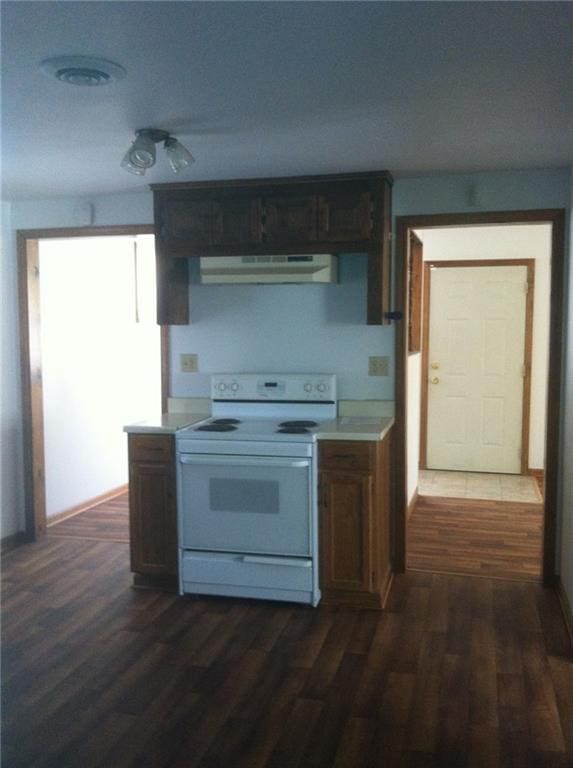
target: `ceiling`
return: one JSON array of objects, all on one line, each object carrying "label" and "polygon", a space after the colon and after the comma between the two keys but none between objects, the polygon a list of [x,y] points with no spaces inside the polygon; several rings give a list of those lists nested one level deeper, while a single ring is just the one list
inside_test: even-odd
[{"label": "ceiling", "polygon": [[[163,1],[101,2],[3,0],[2,5],[2,170],[5,199],[143,191],[149,183],[387,169],[398,175],[562,166],[573,162],[573,2],[231,2]],[[170,170],[160,149],[156,166],[144,177],[130,176],[119,165],[136,129],[150,126],[170,130],[192,151],[197,161],[176,177]],[[128,72],[124,80],[103,87],[83,88],[62,84],[39,69],[40,60],[65,53],[98,56],[120,63]]]}]

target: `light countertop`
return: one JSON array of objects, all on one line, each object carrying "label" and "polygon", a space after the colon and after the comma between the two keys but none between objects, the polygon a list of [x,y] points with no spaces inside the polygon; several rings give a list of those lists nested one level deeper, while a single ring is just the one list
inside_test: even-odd
[{"label": "light countertop", "polygon": [[[394,422],[393,417],[351,417],[345,416],[325,423],[321,426],[317,434],[317,440],[382,440],[386,435]],[[179,430],[199,422],[210,417],[204,413],[165,413],[151,419],[124,426],[124,431],[133,434],[174,434]]]},{"label": "light countertop", "polygon": [[327,422],[321,426],[317,434],[317,440],[342,440],[365,441],[373,441],[382,440],[387,434],[394,423],[394,417],[340,417],[332,421]]},{"label": "light countertop", "polygon": [[160,414],[153,418],[124,426],[123,431],[128,433],[139,434],[174,434],[179,430],[203,420],[209,418],[209,414],[201,413],[166,413]]}]

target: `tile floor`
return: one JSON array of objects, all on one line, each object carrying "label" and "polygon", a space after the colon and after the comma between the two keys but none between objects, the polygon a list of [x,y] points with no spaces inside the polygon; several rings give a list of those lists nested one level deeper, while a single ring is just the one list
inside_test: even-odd
[{"label": "tile floor", "polygon": [[536,479],[529,476],[430,470],[420,470],[419,477],[418,490],[419,496],[436,496],[452,498],[459,498],[525,502],[538,503],[542,502],[542,498]]}]

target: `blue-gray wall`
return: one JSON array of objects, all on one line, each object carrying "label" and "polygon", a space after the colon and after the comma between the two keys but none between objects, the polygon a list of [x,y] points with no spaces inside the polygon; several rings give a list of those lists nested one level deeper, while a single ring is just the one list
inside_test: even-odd
[{"label": "blue-gray wall", "polygon": [[[192,325],[172,329],[173,362],[173,395],[206,395],[208,373],[237,369],[291,371],[295,370],[335,372],[339,377],[341,398],[393,398],[393,379],[367,377],[367,356],[372,354],[393,355],[393,327],[365,326],[366,290],[365,257],[341,257],[341,281],[338,285],[266,286],[192,286]],[[540,208],[569,208],[571,204],[570,172],[568,168],[417,177],[396,180],[393,195],[393,215]],[[146,190],[136,194],[109,196],[87,200],[58,199],[17,202],[3,210],[6,251],[1,265],[7,293],[16,296],[14,229],[87,226],[92,204],[94,225],[152,223],[152,194]],[[2,510],[2,536],[12,533],[23,526],[22,510],[13,506],[21,503],[22,473],[20,435],[4,429],[4,424],[20,425],[20,404],[14,397],[2,412],[2,449],[9,457],[2,465],[2,498],[16,500]],[[179,352],[198,353],[202,375],[177,373]],[[6,337],[17,337],[16,305],[14,301],[3,319]],[[18,390],[17,370],[10,366],[8,386]],[[573,441],[569,439],[567,460],[573,464]],[[569,389],[567,413],[571,412]],[[564,556],[573,557],[571,549]],[[573,502],[571,488],[568,498]]]}]

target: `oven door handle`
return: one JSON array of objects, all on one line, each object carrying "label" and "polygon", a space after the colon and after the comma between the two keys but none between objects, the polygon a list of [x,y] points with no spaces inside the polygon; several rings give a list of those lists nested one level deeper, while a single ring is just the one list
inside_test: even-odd
[{"label": "oven door handle", "polygon": [[236,466],[245,466],[258,467],[262,466],[271,467],[286,467],[290,468],[305,467],[310,467],[310,459],[291,459],[279,457],[239,457],[203,456],[186,454],[182,454],[179,458],[180,463],[186,465]]},{"label": "oven door handle", "polygon": [[310,559],[305,559],[282,557],[278,556],[274,557],[270,556],[245,555],[241,559],[243,563],[278,565],[303,568],[310,568],[312,563]]}]

